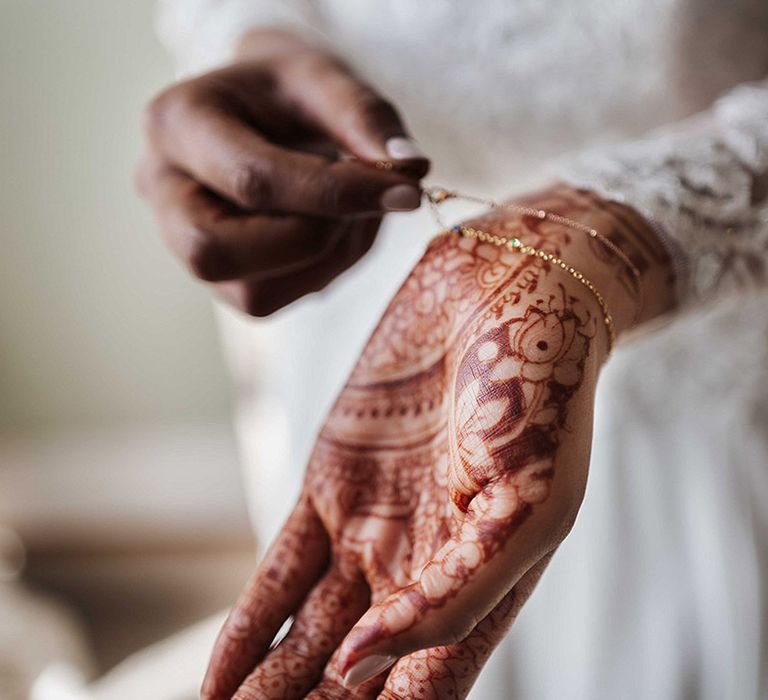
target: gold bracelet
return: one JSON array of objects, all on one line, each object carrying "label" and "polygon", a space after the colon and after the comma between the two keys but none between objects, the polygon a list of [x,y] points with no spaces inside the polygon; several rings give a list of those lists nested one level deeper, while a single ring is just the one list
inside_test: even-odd
[{"label": "gold bracelet", "polygon": [[616,341],[615,326],[613,317],[603,296],[591,281],[584,276],[581,272],[556,255],[523,243],[517,238],[510,239],[485,232],[476,228],[460,225],[452,226],[450,231],[484,242],[506,248],[511,251],[520,253],[539,258],[545,262],[558,266],[567,272],[588,289],[592,293],[601,309],[608,336],[608,344],[607,353],[610,354]]},{"label": "gold bracelet", "polygon": [[[639,271],[626,254],[611,241],[594,229],[584,224],[544,210],[513,204],[499,204],[490,200],[461,194],[437,187],[424,190],[424,194],[432,209],[436,219],[441,226],[445,226],[440,216],[437,205],[449,199],[460,198],[486,205],[492,208],[507,208],[528,216],[543,219],[585,232],[591,237],[597,240],[619,258],[631,273],[635,286],[637,301],[635,317],[639,317],[642,307],[642,297]],[[615,324],[606,301],[595,285],[578,270],[558,256],[524,243],[518,238],[508,238],[463,225],[452,226],[450,231],[484,242],[506,248],[511,251],[529,255],[559,267],[567,272],[587,288],[593,295],[601,309],[608,336],[608,355],[616,342]]]}]

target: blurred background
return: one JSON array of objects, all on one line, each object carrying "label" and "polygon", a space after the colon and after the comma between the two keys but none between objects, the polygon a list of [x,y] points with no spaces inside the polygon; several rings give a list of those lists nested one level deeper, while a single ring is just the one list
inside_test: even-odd
[{"label": "blurred background", "polygon": [[[0,536],[0,700],[193,699],[220,619],[253,569],[256,547],[246,508],[239,462],[257,464],[260,481],[251,483],[251,513],[264,540],[277,522],[272,512],[290,507],[285,464],[302,463],[323,413],[316,410],[346,373],[347,353],[330,352],[337,336],[296,343],[290,370],[274,377],[258,351],[263,337],[239,332],[237,316],[218,317],[236,346],[231,369],[246,376],[259,363],[259,384],[240,381],[241,420],[251,429],[237,446],[232,425],[232,392],[209,291],[195,284],[164,247],[149,213],[134,192],[132,174],[142,152],[142,106],[173,78],[172,64],[153,32],[157,0],[0,0]],[[573,686],[592,672],[602,688],[608,674],[625,688],[663,687],[668,678],[681,683],[680,698],[747,698],[740,688],[766,682],[765,589],[765,398],[766,329],[764,296],[687,318],[630,349],[609,368],[601,429],[610,437],[631,424],[621,441],[597,441],[591,500],[526,611],[498,667],[525,690]],[[538,122],[537,100],[519,101],[519,154],[507,165],[526,187],[542,175],[533,165],[565,148],[580,150],[588,142],[624,138],[691,108],[674,82],[670,91],[655,84],[676,61],[665,53],[663,60],[639,54],[648,72],[608,74],[604,97],[573,126],[570,108]],[[393,280],[406,273],[423,248],[427,217],[411,219],[413,236],[383,238],[378,260],[356,266],[367,292],[359,295],[353,278],[336,284],[336,306],[307,300],[301,313],[314,319],[309,329],[332,323],[341,299],[350,318],[374,322],[377,293],[383,306]],[[481,124],[502,135],[501,121],[473,121],[478,111],[468,99],[463,121],[435,119],[435,100],[423,99],[416,78],[401,89],[410,98],[429,153]],[[711,26],[694,21],[700,11],[717,19],[727,2],[660,3],[683,9],[682,36],[714,62],[693,60],[703,85],[732,84],[736,77],[718,71]],[[612,113],[613,89],[639,87],[653,97],[642,110],[620,100]],[[643,2],[608,3],[619,26],[646,11]],[[388,12],[384,5],[373,3],[348,16],[351,26],[378,28],[363,15]],[[715,351],[737,336],[743,360]],[[445,172],[465,173],[465,153],[459,148]],[[300,324],[293,321],[273,336],[273,349]],[[741,43],[743,24],[725,24],[726,35]],[[557,67],[566,49],[546,54],[546,65]],[[421,24],[413,23],[411,39],[430,41]],[[712,685],[711,695],[696,693],[700,678]],[[584,43],[565,18],[568,40]],[[552,671],[556,660],[568,662],[559,677]],[[307,358],[326,357],[322,372]],[[478,147],[477,184],[485,167]],[[594,36],[616,36],[597,25]]]},{"label": "blurred background", "polygon": [[241,490],[230,416],[230,396],[208,293],[193,284],[163,247],[147,212],[135,195],[131,175],[141,151],[141,108],[148,98],[172,78],[170,63],[152,33],[154,0],[35,0],[1,0],[0,5],[0,243],[0,549],[3,558],[0,606],[0,698],[16,699],[27,679],[44,671],[68,673],[57,661],[64,648],[74,666],[96,676],[136,650],[229,604],[251,567],[253,546]]}]

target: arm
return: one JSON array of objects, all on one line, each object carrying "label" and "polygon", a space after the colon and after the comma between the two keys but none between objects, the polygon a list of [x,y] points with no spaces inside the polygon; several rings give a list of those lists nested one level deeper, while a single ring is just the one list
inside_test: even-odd
[{"label": "arm", "polygon": [[767,81],[739,86],[724,96],[709,110],[675,125],[665,127],[636,142],[587,154],[565,169],[564,178],[573,185],[590,189],[611,200],[630,204],[656,225],[658,233],[670,252],[676,272],[676,297],[678,305],[683,306],[766,285],[768,281],[768,85]]}]

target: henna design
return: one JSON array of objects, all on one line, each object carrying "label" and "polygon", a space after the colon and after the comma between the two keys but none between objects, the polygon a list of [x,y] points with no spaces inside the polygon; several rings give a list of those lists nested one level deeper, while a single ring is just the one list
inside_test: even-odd
[{"label": "henna design", "polygon": [[[241,687],[236,698],[463,698],[494,646],[498,643],[546,565],[549,553],[563,537],[572,510],[569,497],[554,493],[563,436],[572,434],[573,404],[588,374],[593,384],[596,363],[586,364],[601,321],[598,307],[579,284],[540,261],[470,239],[445,236],[436,239],[391,303],[329,415],[310,460],[302,503],[319,519],[330,543],[332,564],[302,602],[294,594],[275,617],[297,615],[286,638],[268,653],[262,638],[275,626],[271,622],[232,674],[245,678],[244,663],[256,668]],[[483,230],[517,236],[556,254],[574,245],[571,233],[553,222],[496,211],[482,219]],[[384,672],[357,688],[353,696],[343,686],[343,678],[357,662],[373,654],[392,654],[397,639],[396,656],[403,656],[388,675]],[[594,205],[585,194],[557,187],[536,197],[537,205],[571,216],[574,211],[594,211]],[[291,562],[308,547],[293,540],[275,559]],[[637,243],[631,253],[639,268],[650,253]],[[634,222],[617,222],[621,237],[632,238]],[[538,551],[528,564],[525,546]],[[579,432],[588,452],[589,433]],[[525,539],[515,536],[531,523]],[[577,468],[574,483],[584,480]]]},{"label": "henna design", "polygon": [[[594,322],[586,308],[573,298],[569,298],[563,286],[559,285],[558,293],[527,308],[521,316],[513,316],[501,323],[496,322],[484,333],[480,333],[465,353],[456,380],[456,405],[455,430],[450,432],[452,479],[451,495],[454,502],[464,512],[472,496],[493,479],[501,476],[512,466],[517,471],[532,461],[543,463],[554,453],[557,442],[557,431],[563,427],[567,402],[580,383],[588,339],[594,335]],[[528,485],[532,498],[538,498],[545,487]],[[537,472],[546,472],[549,467],[541,467]]]},{"label": "henna design", "polygon": [[307,498],[303,497],[264,559],[261,566],[241,594],[231,612],[218,638],[210,665],[217,673],[208,673],[203,684],[202,693],[204,697],[229,697],[261,658],[286,618],[292,613],[310,589],[326,564],[328,553],[328,539],[315,512]]}]

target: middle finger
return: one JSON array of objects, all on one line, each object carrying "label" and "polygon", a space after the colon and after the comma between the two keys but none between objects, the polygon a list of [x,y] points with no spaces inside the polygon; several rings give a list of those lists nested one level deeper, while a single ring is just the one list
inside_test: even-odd
[{"label": "middle finger", "polygon": [[297,700],[304,697],[322,675],[328,661],[340,642],[369,605],[369,591],[361,576],[351,578],[340,571],[339,567],[332,567],[308,596],[286,637],[273,649],[245,681],[233,698],[235,700],[257,697],[267,700]]},{"label": "middle finger", "polygon": [[234,208],[181,172],[168,168],[158,168],[148,191],[159,220],[166,241],[179,258],[188,265],[196,276],[207,281],[220,281],[236,279],[252,274],[276,273],[307,265],[327,251],[334,241],[334,231],[339,222],[309,217],[246,214]]}]

